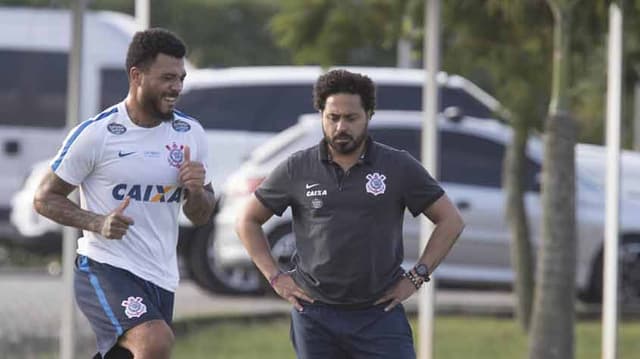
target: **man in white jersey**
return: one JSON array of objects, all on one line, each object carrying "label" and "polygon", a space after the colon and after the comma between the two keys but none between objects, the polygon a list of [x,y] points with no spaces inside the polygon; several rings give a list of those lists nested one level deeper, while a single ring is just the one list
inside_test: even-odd
[{"label": "man in white jersey", "polygon": [[[94,358],[169,358],[174,340],[170,326],[173,314],[174,292],[178,284],[177,252],[178,218],[181,206],[189,219],[196,225],[207,223],[213,211],[214,196],[210,177],[206,170],[207,148],[204,131],[198,122],[174,109],[186,75],[184,67],[185,45],[176,35],[164,29],[151,29],[135,34],[128,50],[126,64],[129,80],[129,91],[126,99],[79,125],[69,133],[34,198],[34,206],[39,213],[62,224],[82,229],[83,235],[78,241],[78,254],[74,276],[74,289],[77,303],[90,322],[97,338],[98,352]],[[81,205],[77,206],[67,198],[76,187],[80,188]]]}]

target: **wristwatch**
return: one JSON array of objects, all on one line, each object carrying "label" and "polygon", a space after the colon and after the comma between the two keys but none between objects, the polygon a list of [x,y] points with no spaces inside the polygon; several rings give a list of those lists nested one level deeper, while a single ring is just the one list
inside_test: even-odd
[{"label": "wristwatch", "polygon": [[414,270],[417,276],[421,278],[425,283],[430,281],[429,269],[426,265],[422,263],[418,263],[414,268]]}]

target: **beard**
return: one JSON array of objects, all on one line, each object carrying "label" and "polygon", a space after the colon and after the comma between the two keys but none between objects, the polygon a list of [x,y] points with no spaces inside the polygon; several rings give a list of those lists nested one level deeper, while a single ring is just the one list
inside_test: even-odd
[{"label": "beard", "polygon": [[351,154],[360,148],[361,144],[366,140],[367,136],[366,130],[359,136],[354,138],[354,137],[350,135],[345,133],[341,133],[337,134],[332,137],[327,135],[325,131],[324,135],[325,140],[331,148],[335,151],[340,154],[345,155]]},{"label": "beard", "polygon": [[[173,112],[174,106],[165,106],[162,99],[166,96],[178,97],[178,94],[159,94],[146,92],[142,98],[142,103],[143,107],[148,113],[157,118],[163,121],[171,121],[173,118]],[[163,109],[163,106],[168,109]]]}]

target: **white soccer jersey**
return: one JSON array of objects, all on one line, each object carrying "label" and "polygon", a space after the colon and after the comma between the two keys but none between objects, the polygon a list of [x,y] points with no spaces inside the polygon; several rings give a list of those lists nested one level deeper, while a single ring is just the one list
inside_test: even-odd
[{"label": "white soccer jersey", "polygon": [[[203,127],[195,120],[175,110],[173,121],[166,121],[153,128],[140,127],[133,123],[129,117],[125,105],[121,102],[79,125],[70,132],[52,163],[52,169],[61,179],[80,188],[81,207],[94,213],[107,214],[117,208],[128,195],[132,199],[123,214],[130,217],[135,221],[121,240],[106,239],[98,233],[83,230],[83,235],[78,241],[78,253],[99,262],[106,263],[126,270],[167,290],[175,291],[179,278],[176,254],[178,231],[178,218],[184,197],[184,190],[178,182],[179,167],[183,160],[185,144],[190,147],[191,160],[207,164],[207,145]],[[212,181],[207,170],[206,184]]]}]

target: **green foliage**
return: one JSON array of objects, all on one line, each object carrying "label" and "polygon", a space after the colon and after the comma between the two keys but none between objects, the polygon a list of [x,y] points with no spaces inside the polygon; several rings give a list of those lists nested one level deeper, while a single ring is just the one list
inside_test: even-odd
[{"label": "green foliage", "polygon": [[492,6],[490,2],[469,2],[462,0],[451,0],[443,10],[443,68],[450,72],[462,74],[494,94],[512,113],[515,121],[522,121],[526,124],[535,124],[539,126],[546,113],[550,83],[550,68],[552,27],[545,3],[529,2],[523,5],[526,9],[515,8],[515,2],[503,9]]},{"label": "green foliage", "polygon": [[391,66],[395,64],[395,40],[401,32],[402,17],[406,0],[280,0],[281,10],[273,19],[271,25],[279,45],[292,50],[295,64],[348,65],[355,65],[359,64]]},{"label": "green foliage", "polygon": [[[482,0],[442,0],[442,68],[446,71],[463,75],[495,95],[511,112],[516,120],[540,128],[548,110],[551,82],[553,19],[546,1]],[[394,65],[394,43],[402,36],[413,40],[413,47],[418,60],[421,55],[424,18],[424,1],[418,0],[387,1],[381,0],[281,0],[282,10],[272,20],[272,29],[280,45],[292,51],[296,64],[318,63],[324,65],[349,64],[376,65]],[[573,19],[571,42],[569,101],[571,111],[577,118],[580,128],[579,139],[583,142],[602,143],[606,85],[606,49],[609,0],[594,0],[577,7]],[[640,0],[625,1],[625,97],[624,128],[631,128],[632,112],[631,92],[640,72]]]},{"label": "green foliage", "polygon": [[278,7],[265,1],[251,1],[247,0],[229,1],[217,1],[185,0],[180,2],[168,0],[154,0],[151,15],[152,26],[162,26],[174,30],[182,36],[190,48],[189,57],[192,62],[202,67],[240,66],[247,65],[274,65],[290,63],[290,57],[287,51],[277,47],[268,28],[268,20],[278,11]]}]

